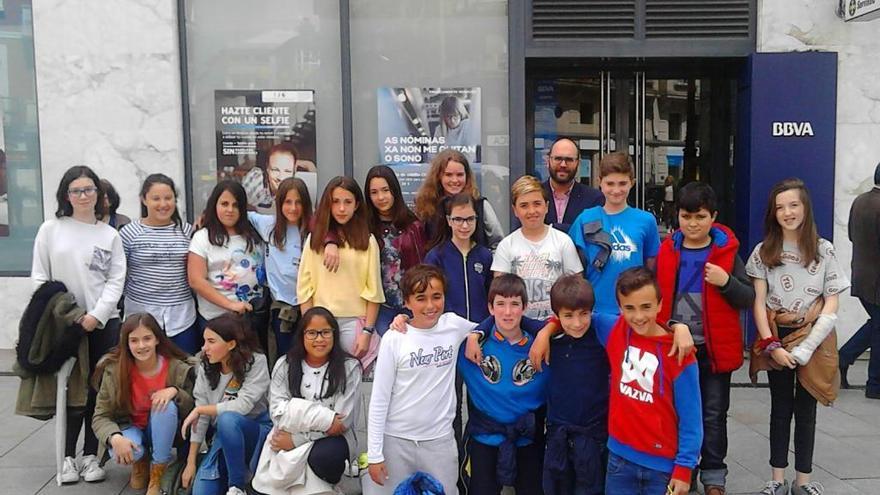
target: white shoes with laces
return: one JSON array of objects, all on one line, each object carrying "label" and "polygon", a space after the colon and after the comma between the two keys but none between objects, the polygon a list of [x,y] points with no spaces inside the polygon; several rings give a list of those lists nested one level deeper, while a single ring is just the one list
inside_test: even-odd
[{"label": "white shoes with laces", "polygon": [[226,495],[246,495],[245,491],[237,487],[229,487],[228,492],[227,490]]},{"label": "white shoes with laces", "polygon": [[80,474],[75,461],[73,457],[67,456],[64,460],[61,477],[61,482],[64,484],[75,483],[80,480]]},{"label": "white shoes with laces", "polygon": [[87,455],[82,458],[82,466],[80,474],[85,482],[98,482],[106,479],[106,471],[99,465],[99,461],[95,455]]}]

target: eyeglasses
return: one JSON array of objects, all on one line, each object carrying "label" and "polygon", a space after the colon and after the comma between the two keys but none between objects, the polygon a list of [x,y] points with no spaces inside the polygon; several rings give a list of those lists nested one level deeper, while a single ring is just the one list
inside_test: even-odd
[{"label": "eyeglasses", "polygon": [[99,190],[95,187],[87,187],[83,188],[74,188],[68,190],[68,195],[72,197],[92,196]]},{"label": "eyeglasses", "polygon": [[474,215],[467,217],[457,217],[447,216],[447,219],[455,225],[458,226],[462,226],[466,224],[473,225],[476,221],[478,216]]},{"label": "eyeglasses", "polygon": [[559,164],[564,163],[568,165],[572,165],[576,163],[577,159],[576,157],[560,156],[551,156],[550,158],[554,164]]},{"label": "eyeglasses", "polygon": [[305,330],[304,335],[305,339],[310,340],[316,340],[319,336],[325,340],[332,338],[333,334],[333,329],[322,329],[320,330]]}]

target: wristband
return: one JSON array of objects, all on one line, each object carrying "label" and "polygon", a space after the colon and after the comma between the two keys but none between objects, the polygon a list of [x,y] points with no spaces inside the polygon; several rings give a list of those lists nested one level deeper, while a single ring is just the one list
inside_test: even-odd
[{"label": "wristband", "polygon": [[768,354],[775,350],[783,347],[781,342],[777,340],[778,341],[771,342],[765,347],[764,352],[764,353]]},{"label": "wristband", "polygon": [[362,328],[362,333],[369,334],[373,334],[375,331],[375,327],[373,326],[366,326]]},{"label": "wristband", "polygon": [[560,319],[555,315],[552,315],[547,318],[546,323],[547,324],[553,324],[560,328],[562,327]]},{"label": "wristband", "polygon": [[781,347],[781,342],[779,338],[772,335],[768,337],[760,340],[756,344],[757,350],[765,352],[769,352],[768,347],[772,344],[776,343],[780,344],[774,348]]}]

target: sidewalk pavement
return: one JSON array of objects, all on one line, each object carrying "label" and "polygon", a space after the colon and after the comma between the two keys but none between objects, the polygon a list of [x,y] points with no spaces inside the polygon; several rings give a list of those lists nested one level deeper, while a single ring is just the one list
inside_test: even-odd
[{"label": "sidewalk pavement", "polygon": [[[814,461],[814,478],[824,484],[828,495],[864,494],[880,495],[880,400],[865,399],[863,390],[843,390],[832,408],[819,406]],[[108,480],[97,484],[81,483],[57,487],[54,480],[54,424],[14,415],[14,405],[19,379],[8,375],[0,377],[0,397],[7,397],[0,404],[0,489],[0,495],[33,495],[40,494],[87,495],[132,494],[140,493],[126,488],[129,470],[108,462]],[[734,375],[729,425],[729,471],[728,494],[756,493],[769,477],[769,391],[764,387],[751,387],[744,369]],[[866,361],[859,361],[849,372],[850,384],[864,384],[866,377]],[[7,371],[12,359],[11,351],[0,351],[0,373]],[[358,480],[349,480],[346,493],[357,493],[352,487]],[[358,436],[365,438],[362,424]],[[789,468],[788,477],[794,477],[793,468]],[[369,384],[364,384],[365,393],[369,393]]]}]

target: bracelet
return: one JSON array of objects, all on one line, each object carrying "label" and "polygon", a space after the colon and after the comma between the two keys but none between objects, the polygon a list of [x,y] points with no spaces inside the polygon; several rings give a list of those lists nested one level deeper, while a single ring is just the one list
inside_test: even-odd
[{"label": "bracelet", "polygon": [[781,342],[777,341],[768,344],[764,350],[764,352],[768,354],[775,350],[783,347]]},{"label": "bracelet", "polygon": [[770,352],[766,350],[771,344],[775,343],[779,343],[781,347],[781,342],[779,338],[772,335],[768,337],[760,340],[756,344],[756,346],[759,351]]},{"label": "bracelet", "polygon": [[375,327],[373,326],[366,326],[362,328],[362,333],[369,334],[373,334],[375,331]]}]

